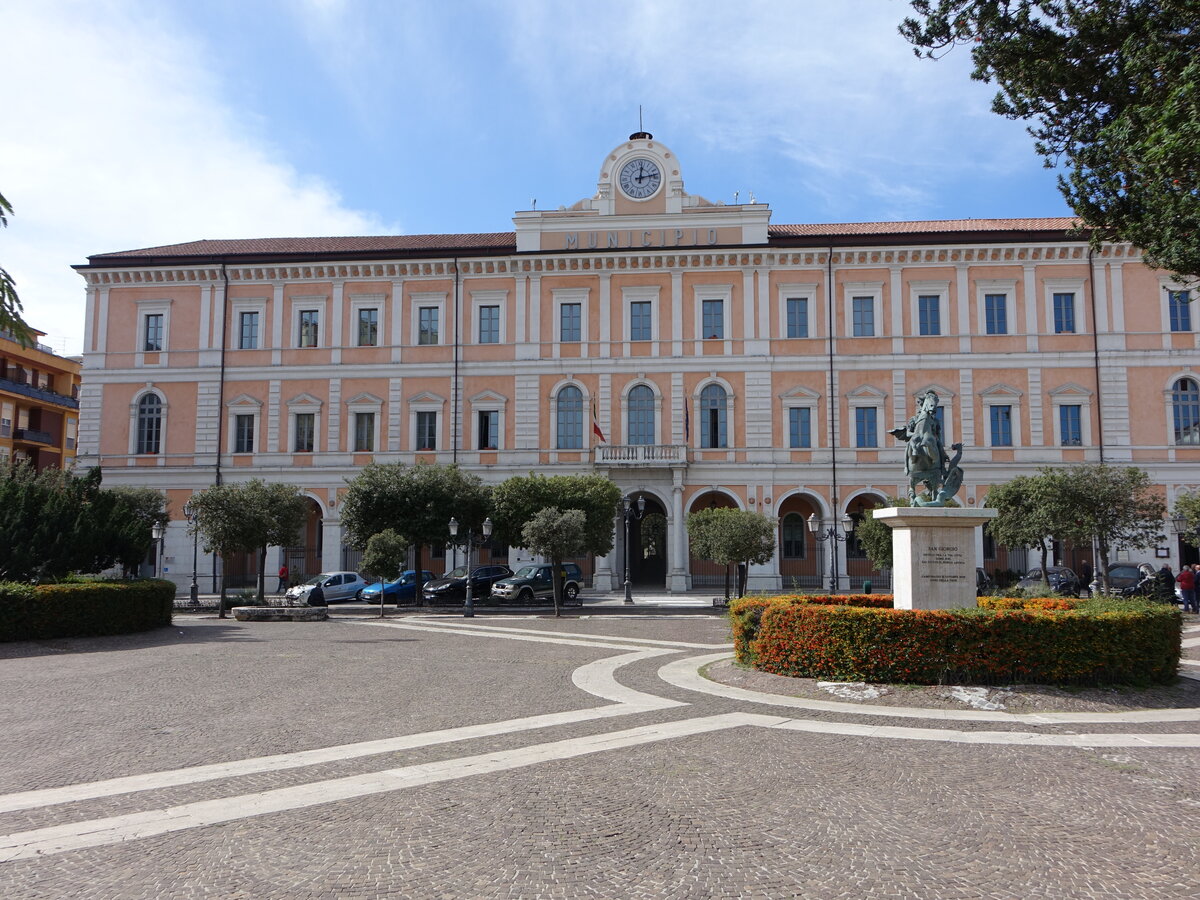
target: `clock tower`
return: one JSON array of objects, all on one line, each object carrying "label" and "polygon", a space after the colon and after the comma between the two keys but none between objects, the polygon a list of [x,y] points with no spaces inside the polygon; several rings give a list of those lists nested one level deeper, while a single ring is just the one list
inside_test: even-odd
[{"label": "clock tower", "polygon": [[618,249],[661,249],[766,244],[770,210],[766,203],[727,205],[686,193],[677,156],[649,132],[636,132],[625,142],[613,149],[602,162],[595,194],[570,206],[551,211],[530,210],[514,215],[518,252]]}]

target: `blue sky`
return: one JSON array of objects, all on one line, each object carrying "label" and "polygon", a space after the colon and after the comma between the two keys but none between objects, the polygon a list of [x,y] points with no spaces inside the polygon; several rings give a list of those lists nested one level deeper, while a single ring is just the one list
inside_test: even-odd
[{"label": "blue sky", "polygon": [[1068,212],[1022,125],[990,113],[991,88],[969,81],[969,56],[958,50],[939,62],[919,61],[895,30],[909,6],[900,0],[793,0],[789,2],[494,0],[39,0],[0,0],[5,98],[0,139],[0,188],[16,210],[0,240],[0,261],[17,279],[27,318],[59,352],[78,353],[82,347],[83,281],[68,268],[90,254],[203,238],[511,230],[514,211],[571,204],[594,191],[603,156],[637,128],[640,103],[647,129],[677,153],[688,192],[731,203],[735,191],[771,205],[774,223],[1064,215]]}]

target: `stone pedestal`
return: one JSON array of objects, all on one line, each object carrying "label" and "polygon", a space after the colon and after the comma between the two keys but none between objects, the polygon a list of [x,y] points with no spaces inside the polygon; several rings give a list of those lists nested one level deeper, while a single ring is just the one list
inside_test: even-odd
[{"label": "stone pedestal", "polygon": [[998,515],[998,510],[931,507],[877,509],[873,515],[893,529],[893,583],[894,605],[896,609],[949,609],[976,605],[976,574],[975,529]]}]

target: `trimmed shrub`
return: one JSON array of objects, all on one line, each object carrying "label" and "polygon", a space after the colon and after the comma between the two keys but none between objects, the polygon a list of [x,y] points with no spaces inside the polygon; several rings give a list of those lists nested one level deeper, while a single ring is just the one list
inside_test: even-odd
[{"label": "trimmed shrub", "polygon": [[991,610],[1067,610],[1076,608],[1080,601],[1074,598],[1053,596],[1029,597],[994,596],[978,598],[978,607]]},{"label": "trimmed shrub", "polygon": [[[1172,607],[1135,601],[1084,600],[1067,609],[1039,606],[1010,609],[895,610],[783,600],[761,600],[761,606],[731,606],[738,660],[775,674],[843,680],[929,684],[964,683],[1148,684],[1169,682],[1174,676],[1180,653],[1181,614]],[[748,620],[739,627],[735,621],[740,617]],[[1058,598],[1039,598],[1054,603]]]},{"label": "trimmed shrub", "polygon": [[170,625],[176,586],[165,580],[146,579],[132,582],[113,582],[101,581],[33,586],[8,583],[0,584],[0,641],[11,641],[122,634],[149,630]]}]

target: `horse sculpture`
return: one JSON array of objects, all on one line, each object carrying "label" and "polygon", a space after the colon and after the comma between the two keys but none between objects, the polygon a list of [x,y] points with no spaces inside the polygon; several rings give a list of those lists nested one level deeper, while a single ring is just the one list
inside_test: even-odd
[{"label": "horse sculpture", "polygon": [[905,473],[909,480],[909,500],[913,506],[944,506],[957,492],[962,482],[963,474],[958,465],[962,455],[962,443],[956,443],[950,448],[956,452],[952,459],[947,456],[937,415],[940,399],[935,391],[928,391],[919,398],[917,412],[904,427],[899,427],[889,432],[898,439],[906,441]]}]

